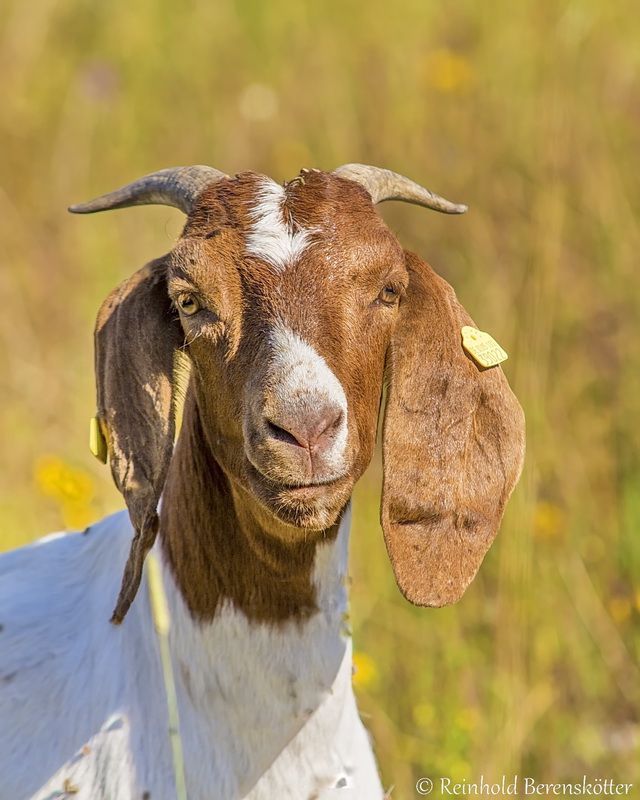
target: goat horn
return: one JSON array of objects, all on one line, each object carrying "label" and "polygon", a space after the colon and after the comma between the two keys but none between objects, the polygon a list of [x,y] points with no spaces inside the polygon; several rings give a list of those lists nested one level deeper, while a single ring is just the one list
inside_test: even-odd
[{"label": "goat horn", "polygon": [[69,212],[84,214],[139,205],[157,204],[175,207],[189,215],[196,196],[210,184],[219,181],[227,175],[209,166],[195,165],[196,166],[168,168],[145,176],[119,189],[84,203],[76,204],[69,207]]},{"label": "goat horn", "polygon": [[467,205],[454,204],[403,176],[388,170],[372,166],[360,164],[345,164],[335,169],[332,174],[357,182],[369,192],[374,204],[389,200],[400,200],[429,208],[443,213],[454,214],[461,214],[467,211]]}]

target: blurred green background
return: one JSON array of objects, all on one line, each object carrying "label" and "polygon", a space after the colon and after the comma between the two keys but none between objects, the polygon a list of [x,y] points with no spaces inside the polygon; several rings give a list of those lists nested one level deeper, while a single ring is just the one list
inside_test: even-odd
[{"label": "blurred green background", "polygon": [[358,488],[353,545],[353,609],[360,703],[376,745],[385,785],[395,785],[394,798],[414,798],[417,776],[473,781],[517,774],[548,782],[601,777],[640,784],[640,492],[640,358],[638,254],[640,250],[640,14],[632,0],[534,0],[370,1],[214,0],[5,0],[0,6],[0,388],[0,503],[2,548],[14,547],[64,525],[77,528],[122,505],[108,474],[87,452],[87,423],[94,410],[92,326],[99,303],[113,286],[145,261],[170,249],[181,228],[181,215],[166,208],[142,208],[79,220],[65,213],[66,205],[103,193],[150,171],[173,165],[207,163],[231,174],[249,168],[288,180],[303,166],[327,169],[348,161],[371,163],[401,172],[471,209],[465,218],[449,218],[410,206],[387,203],[380,212],[405,245],[420,252],[451,282],[479,326],[490,331],[511,355],[504,368],[528,415],[528,459],[499,536],[474,583],[457,606],[440,610],[415,610],[396,590],[377,523],[381,467],[376,462]]}]

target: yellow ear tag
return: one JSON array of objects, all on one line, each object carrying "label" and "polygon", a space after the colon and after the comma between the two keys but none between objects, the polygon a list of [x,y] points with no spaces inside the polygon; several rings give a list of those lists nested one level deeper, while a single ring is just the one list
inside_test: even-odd
[{"label": "yellow ear tag", "polygon": [[102,431],[98,417],[97,416],[90,419],[89,446],[91,452],[98,460],[106,465],[108,452],[106,439]]},{"label": "yellow ear tag", "polygon": [[488,334],[470,326],[464,326],[462,329],[462,343],[464,348],[480,366],[487,368],[492,367],[504,361],[508,358],[507,354],[493,338]]}]

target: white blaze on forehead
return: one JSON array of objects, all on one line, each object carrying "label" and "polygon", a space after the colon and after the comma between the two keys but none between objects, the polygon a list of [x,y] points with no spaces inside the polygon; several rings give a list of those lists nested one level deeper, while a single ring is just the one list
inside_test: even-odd
[{"label": "white blaze on forehead", "polygon": [[312,230],[302,229],[293,222],[289,222],[285,219],[284,206],[286,191],[284,187],[266,177],[257,192],[251,212],[252,226],[246,238],[246,253],[258,257],[272,265],[276,269],[281,271],[298,258],[308,245]]}]

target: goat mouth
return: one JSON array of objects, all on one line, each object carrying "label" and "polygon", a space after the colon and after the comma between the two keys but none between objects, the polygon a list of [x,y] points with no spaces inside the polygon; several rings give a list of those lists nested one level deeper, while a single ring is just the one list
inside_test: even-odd
[{"label": "goat mouth", "polygon": [[325,528],[333,524],[335,518],[350,496],[352,485],[348,475],[328,480],[320,480],[303,483],[290,483],[278,481],[266,476],[249,463],[247,469],[249,480],[255,494],[264,506],[273,514],[287,523],[306,528]]},{"label": "goat mouth", "polygon": [[251,465],[251,477],[257,482],[272,492],[279,495],[283,493],[294,495],[311,495],[328,491],[344,482],[344,476],[340,476],[336,478],[315,480],[315,481],[288,482],[269,477]]},{"label": "goat mouth", "polygon": [[330,488],[340,482],[340,478],[335,479],[315,481],[306,483],[285,483],[277,481],[269,481],[278,489],[282,491],[293,492],[326,488]]},{"label": "goat mouth", "polygon": [[275,493],[288,492],[296,493],[328,490],[344,481],[347,476],[346,474],[340,474],[325,478],[320,478],[309,480],[292,480],[282,479],[265,473],[247,452],[245,465],[249,476],[253,483],[260,485]]}]

